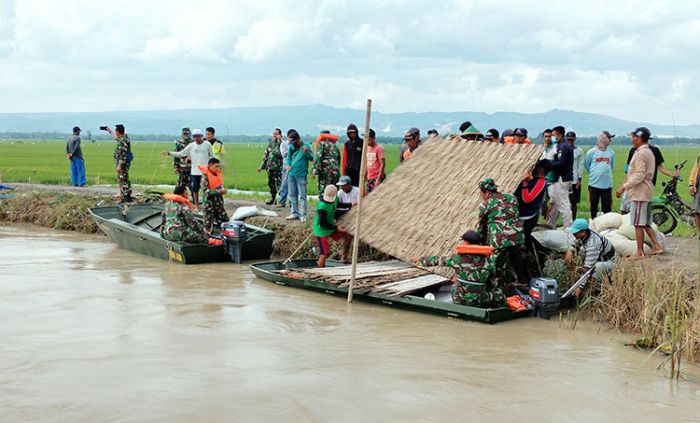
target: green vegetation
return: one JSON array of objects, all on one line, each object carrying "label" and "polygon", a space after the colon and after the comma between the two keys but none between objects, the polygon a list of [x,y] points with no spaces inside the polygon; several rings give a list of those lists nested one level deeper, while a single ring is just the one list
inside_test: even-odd
[{"label": "green vegetation", "polygon": [[[64,143],[59,141],[16,141],[0,141],[0,180],[7,182],[27,182],[53,184],[70,184],[69,165],[64,153]],[[264,172],[256,173],[266,144],[237,142],[227,144],[225,178],[227,186],[241,190],[267,192],[267,179]],[[172,167],[172,158],[160,156],[161,152],[168,148],[172,148],[172,143],[133,141],[134,160],[131,175],[132,183],[148,185],[157,184],[173,184],[176,180]],[[89,184],[116,184],[116,176],[112,159],[113,143],[99,141],[97,142],[84,142],[83,147]],[[665,167],[672,170],[673,164],[687,159],[688,163],[681,174],[686,181],[698,152],[698,147],[673,147],[667,146],[662,149],[666,160]],[[616,186],[623,180],[625,163],[629,146],[616,146],[616,163],[614,177]],[[387,157],[387,168],[390,173],[398,164],[398,144],[385,145]],[[583,190],[580,211],[585,216],[588,211],[588,199],[587,190]],[[689,195],[685,184],[681,184],[679,188],[680,194],[689,201]],[[315,180],[310,177],[309,194],[316,194]],[[666,176],[659,174],[659,181],[668,180]],[[659,182],[656,193],[661,193],[662,187]],[[615,199],[614,208],[619,207],[619,201]],[[465,166],[469,166],[469,160],[465,158]],[[584,151],[591,147],[584,146]]]}]

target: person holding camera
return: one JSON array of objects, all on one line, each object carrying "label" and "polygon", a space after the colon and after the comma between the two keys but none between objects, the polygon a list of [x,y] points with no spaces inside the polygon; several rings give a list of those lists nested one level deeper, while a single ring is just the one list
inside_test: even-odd
[{"label": "person holding camera", "polygon": [[129,171],[131,162],[133,158],[129,136],[125,132],[125,128],[123,124],[117,124],[113,130],[107,126],[101,126],[100,129],[106,131],[112,135],[115,140],[114,161],[115,162],[120,194],[120,203],[132,202],[132,195],[131,184],[129,178]]}]

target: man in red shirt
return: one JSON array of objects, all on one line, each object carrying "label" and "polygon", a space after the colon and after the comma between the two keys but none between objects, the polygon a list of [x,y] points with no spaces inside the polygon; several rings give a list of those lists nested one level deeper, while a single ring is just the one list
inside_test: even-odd
[{"label": "man in red shirt", "polygon": [[384,148],[380,144],[376,143],[376,134],[374,130],[370,128],[367,148],[366,175],[366,192],[369,193],[373,191],[386,177],[385,172],[385,165],[386,161]]}]

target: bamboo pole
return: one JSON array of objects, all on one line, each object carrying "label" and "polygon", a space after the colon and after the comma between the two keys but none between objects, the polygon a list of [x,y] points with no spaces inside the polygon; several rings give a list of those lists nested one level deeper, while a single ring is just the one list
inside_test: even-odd
[{"label": "bamboo pole", "polygon": [[366,111],[366,115],[362,153],[359,184],[358,188],[360,192],[358,199],[356,218],[355,230],[353,242],[352,263],[351,277],[348,289],[347,302],[353,302],[353,292],[356,276],[358,252],[359,248],[360,227],[364,188],[366,173],[366,162],[370,125],[370,120],[372,103],[372,99],[367,99]]}]

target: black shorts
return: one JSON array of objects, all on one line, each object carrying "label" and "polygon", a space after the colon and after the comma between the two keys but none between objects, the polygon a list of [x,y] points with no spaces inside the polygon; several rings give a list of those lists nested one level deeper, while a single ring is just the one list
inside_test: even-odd
[{"label": "black shorts", "polygon": [[191,175],[190,178],[190,189],[192,193],[198,193],[200,189],[201,185],[201,181],[202,175]]},{"label": "black shorts", "polygon": [[577,189],[575,185],[576,184],[572,184],[572,190],[569,195],[570,202],[573,204],[575,203],[576,204],[580,203],[581,199],[581,187],[580,185]]}]

